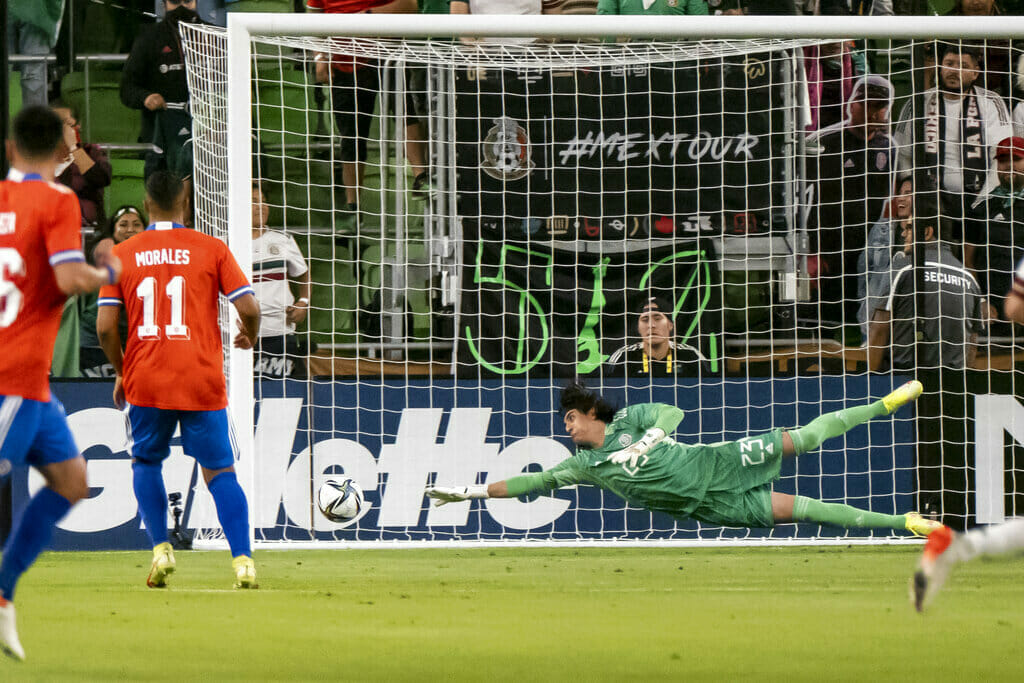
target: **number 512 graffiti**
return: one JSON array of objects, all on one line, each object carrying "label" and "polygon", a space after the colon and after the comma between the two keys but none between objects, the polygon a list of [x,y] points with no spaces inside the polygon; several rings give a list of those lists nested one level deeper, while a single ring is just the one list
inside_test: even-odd
[{"label": "number 512 graffiti", "polygon": [[[550,294],[554,264],[550,254],[512,245],[503,245],[495,274],[491,276],[484,275],[483,255],[484,245],[480,244],[477,251],[473,282],[477,284],[494,284],[519,295],[514,308],[515,318],[514,329],[508,336],[516,335],[515,353],[512,359],[503,359],[500,366],[484,358],[469,325],[464,327],[464,338],[473,357],[486,369],[499,375],[514,375],[526,373],[541,361],[550,343],[549,312],[544,309],[539,299],[526,287],[509,278],[507,266],[510,255],[520,255],[533,273],[540,271],[546,293]],[[679,336],[679,341],[684,344],[693,334],[710,299],[710,265],[705,259],[705,252],[699,248],[672,253],[651,264],[640,280],[639,289],[644,291],[657,269],[664,267],[674,267],[678,262],[698,259],[686,282],[679,283],[671,316],[673,320],[692,292],[698,297],[697,306],[686,327]],[[610,258],[605,258],[592,267],[594,287],[590,306],[582,328],[577,335],[577,351],[576,374],[585,375],[599,367],[608,357],[601,352],[596,331],[606,302],[603,285]],[[529,327],[531,316],[535,316],[540,325],[540,343],[533,354],[529,355]],[[702,282],[697,285],[698,274],[703,274]]]}]

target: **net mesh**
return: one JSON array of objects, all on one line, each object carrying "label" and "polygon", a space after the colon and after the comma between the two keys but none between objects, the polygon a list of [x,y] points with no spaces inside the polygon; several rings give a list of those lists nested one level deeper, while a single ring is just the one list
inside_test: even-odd
[{"label": "net mesh", "polygon": [[[956,526],[1017,513],[1016,442],[1002,437],[1016,422],[1014,332],[1002,308],[1020,246],[1013,229],[1014,185],[998,173],[997,144],[1013,133],[1015,49],[995,38],[982,45],[981,80],[954,104],[934,84],[970,73],[969,63],[942,68],[952,50],[942,42],[780,40],[526,44],[252,36],[250,84],[227,84],[225,34],[209,27],[183,27],[194,113],[196,222],[216,235],[227,236],[227,128],[241,116],[227,107],[229,87],[251,88],[252,172],[273,233],[253,249],[254,278],[272,331],[258,356],[256,478],[251,496],[257,541],[689,541],[705,539],[892,539],[894,533],[784,524],[771,529],[722,528],[628,507],[613,493],[578,485],[547,496],[429,507],[424,486],[487,482],[551,467],[573,454],[558,411],[558,392],[570,378],[582,378],[620,405],[661,401],[687,410],[676,441],[708,444],[805,424],[820,414],[876,399],[916,375],[928,390],[917,406],[861,426],[805,456],[786,460],[774,489],[893,514],[919,508]],[[315,494],[325,475],[351,475],[362,486],[372,510],[355,524],[338,528],[316,512]],[[902,248],[909,216],[920,233],[916,246]],[[296,305],[307,272],[311,305]],[[652,296],[665,316],[641,315]],[[925,222],[944,242],[926,243]],[[871,344],[872,319],[886,338]],[[992,301],[999,320],[984,320]]]}]

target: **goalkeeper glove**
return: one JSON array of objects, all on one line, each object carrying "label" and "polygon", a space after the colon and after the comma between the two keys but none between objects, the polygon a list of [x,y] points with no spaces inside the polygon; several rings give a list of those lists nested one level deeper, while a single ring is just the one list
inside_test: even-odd
[{"label": "goalkeeper glove", "polygon": [[435,500],[434,506],[438,507],[450,502],[459,502],[471,499],[484,499],[489,498],[487,491],[487,485],[475,485],[466,487],[428,487],[426,490],[426,496]]},{"label": "goalkeeper glove", "polygon": [[635,469],[639,458],[646,453],[666,436],[664,430],[656,427],[648,429],[640,440],[629,446],[608,456],[607,460],[615,464],[622,464],[628,462],[630,469]]}]

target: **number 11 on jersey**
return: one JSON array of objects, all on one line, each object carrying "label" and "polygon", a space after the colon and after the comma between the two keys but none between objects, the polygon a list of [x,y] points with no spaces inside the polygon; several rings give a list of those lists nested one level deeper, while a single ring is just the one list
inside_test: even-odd
[{"label": "number 11 on jersey", "polygon": [[[164,326],[164,333],[167,339],[190,339],[189,329],[184,320],[185,296],[185,280],[183,276],[178,275],[171,278],[164,289],[170,304],[170,323]],[[137,330],[138,338],[145,340],[154,340],[160,338],[160,327],[156,324],[158,306],[157,287],[156,277],[148,276],[137,286],[135,294],[143,303],[143,321]]]}]

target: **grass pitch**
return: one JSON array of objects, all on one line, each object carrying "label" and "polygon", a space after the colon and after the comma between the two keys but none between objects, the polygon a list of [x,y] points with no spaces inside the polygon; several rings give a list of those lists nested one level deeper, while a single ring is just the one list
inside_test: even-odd
[{"label": "grass pitch", "polygon": [[0,681],[211,681],[684,680],[1021,680],[1024,670],[1019,649],[1024,641],[1024,561],[983,561],[961,567],[928,613],[918,616],[907,601],[907,584],[918,548],[841,547],[813,548],[693,549],[540,549],[257,551],[260,590],[234,592],[227,552],[181,552],[169,590],[146,589],[149,553],[48,553],[22,580],[17,598],[21,636],[28,662],[0,661]]}]

